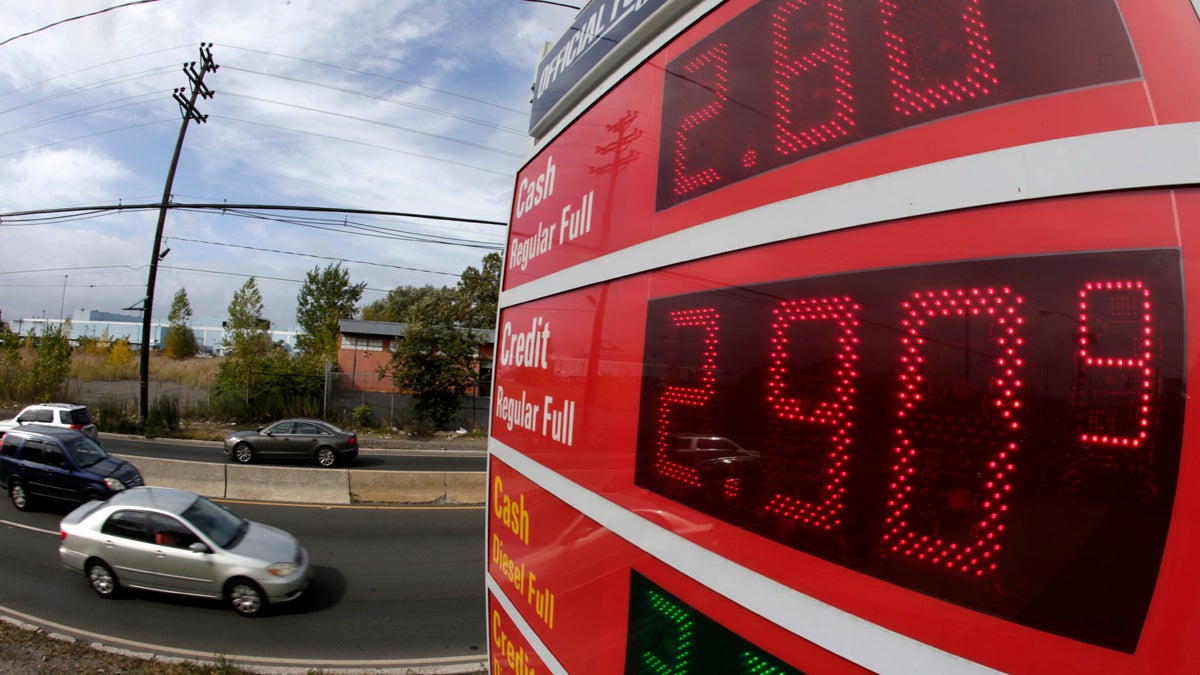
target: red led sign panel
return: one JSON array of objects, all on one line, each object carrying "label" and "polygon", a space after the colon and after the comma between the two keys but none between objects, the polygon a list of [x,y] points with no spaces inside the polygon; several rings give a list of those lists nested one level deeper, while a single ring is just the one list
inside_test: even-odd
[{"label": "red led sign panel", "polygon": [[1110,648],[1134,650],[1155,585],[1171,514],[1183,435],[1184,327],[1180,253],[1172,248],[986,259],[848,273],[716,289],[651,300],[648,305],[635,482],[644,488],[767,538],[877,578],[1032,627]]},{"label": "red led sign panel", "polygon": [[876,0],[763,0],[708,34],[666,65],[657,185],[657,206],[660,210],[770,170],[851,143],[937,119],[1003,103],[1140,77],[1139,67],[1121,15],[1113,0],[1083,0],[1067,3],[1056,0]]}]

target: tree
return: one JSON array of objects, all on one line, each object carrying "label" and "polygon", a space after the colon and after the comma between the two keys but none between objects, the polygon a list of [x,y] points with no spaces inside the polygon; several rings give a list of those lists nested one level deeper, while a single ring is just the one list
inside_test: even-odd
[{"label": "tree", "polygon": [[306,279],[298,295],[297,321],[304,331],[297,336],[297,347],[301,353],[313,357],[322,362],[336,362],[340,343],[340,320],[351,318],[358,312],[357,304],[361,299],[366,283],[350,284],[349,272],[338,263],[323,268],[315,267],[306,274]]},{"label": "tree", "polygon": [[229,350],[230,355],[237,359],[245,359],[266,354],[271,346],[271,340],[262,316],[264,312],[263,299],[254,277],[250,277],[234,295],[228,309],[228,318],[226,326],[226,333],[223,343]]},{"label": "tree", "polygon": [[435,322],[419,320],[408,323],[405,333],[396,346],[389,365],[394,382],[400,390],[410,392],[414,399],[409,411],[418,419],[428,419],[438,428],[445,428],[457,418],[460,399],[469,395],[477,381],[476,367],[479,342],[470,330]]},{"label": "tree", "polygon": [[413,322],[416,312],[427,312],[432,308],[437,308],[438,320],[448,323],[454,323],[453,309],[455,302],[455,292],[453,288],[428,285],[422,287],[408,286],[398,287],[389,292],[385,297],[370,304],[362,310],[364,320],[404,323]]},{"label": "tree", "polygon": [[194,332],[190,326],[190,322],[193,312],[185,289],[181,288],[174,296],[168,316],[170,324],[164,337],[164,355],[173,359],[183,359],[195,356],[198,350]]},{"label": "tree", "polygon": [[501,256],[497,253],[489,253],[483,258],[481,270],[469,265],[462,273],[456,289],[456,318],[460,326],[492,330],[495,326],[497,315],[500,278],[502,266]]},{"label": "tree", "polygon": [[48,324],[44,327],[30,371],[25,380],[23,390],[28,397],[34,399],[53,399],[60,393],[70,365],[71,347],[69,335],[70,321],[52,326]]}]

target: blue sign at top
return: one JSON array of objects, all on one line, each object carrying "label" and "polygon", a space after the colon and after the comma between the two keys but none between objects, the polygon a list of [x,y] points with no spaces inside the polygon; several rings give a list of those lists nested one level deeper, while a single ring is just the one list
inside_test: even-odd
[{"label": "blue sign at top", "polygon": [[566,93],[575,84],[623,39],[668,0],[594,0],[583,8],[570,28],[540,62],[534,84],[530,131]]}]

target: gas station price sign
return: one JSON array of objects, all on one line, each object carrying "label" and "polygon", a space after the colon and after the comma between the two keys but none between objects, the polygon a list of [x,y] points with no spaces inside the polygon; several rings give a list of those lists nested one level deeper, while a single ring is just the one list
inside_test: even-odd
[{"label": "gas station price sign", "polygon": [[[1134,647],[1153,592],[1170,517],[1182,433],[1183,325],[1179,253],[1168,249],[1007,258],[888,269],[722,288],[653,300],[648,305],[638,444],[637,484],[673,500],[835,563],[1005,618],[1118,649]],[[1097,607],[1092,589],[1099,580],[1120,578]]]},{"label": "gas station price sign", "polygon": [[658,174],[659,210],[762,173],[852,143],[964,112],[1040,95],[1139,78],[1139,67],[1114,0],[1090,0],[1066,3],[1055,0],[960,0],[956,1],[896,0],[853,2],[845,0],[763,0],[711,32],[667,63]]},{"label": "gas station price sign", "polygon": [[[589,74],[566,98],[537,125],[536,151],[517,177],[500,304],[489,444],[488,587],[492,672],[760,673],[963,672],[1148,672],[1195,670],[1196,659],[1178,646],[1195,640],[1200,477],[1186,453],[1199,421],[1188,390],[1200,321],[1186,299],[1199,293],[1200,176],[1190,150],[1199,146],[1200,5],[1184,0],[727,0],[668,0]],[[592,10],[616,17],[639,0],[607,0]]]}]

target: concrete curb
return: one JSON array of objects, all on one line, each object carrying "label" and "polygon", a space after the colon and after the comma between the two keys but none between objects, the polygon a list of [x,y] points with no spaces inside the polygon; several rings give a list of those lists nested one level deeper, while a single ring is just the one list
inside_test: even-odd
[{"label": "concrete curb", "polygon": [[319,504],[358,504],[365,503],[482,505],[486,500],[486,474],[482,472],[414,472],[231,465],[134,456],[115,454],[137,465],[146,484],[183,489],[212,498]]}]

